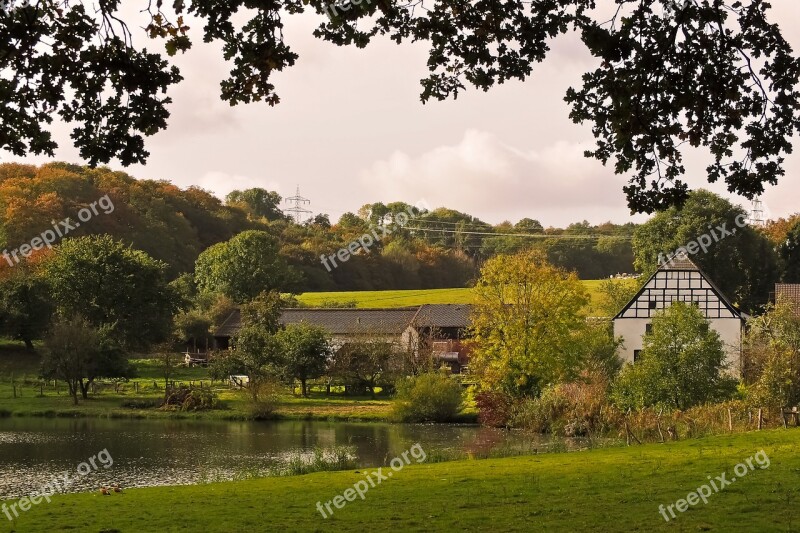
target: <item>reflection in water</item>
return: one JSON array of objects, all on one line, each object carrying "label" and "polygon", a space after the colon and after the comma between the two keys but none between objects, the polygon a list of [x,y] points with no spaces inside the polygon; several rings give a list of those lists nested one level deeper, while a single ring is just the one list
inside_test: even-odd
[{"label": "reflection in water", "polygon": [[[246,422],[211,422],[167,420],[42,419],[0,418],[0,499],[16,498],[38,490],[57,476],[60,480],[66,472],[75,479],[67,491],[74,492],[96,490],[99,486],[118,484],[124,487],[191,484],[265,474],[300,454],[309,454],[316,448],[328,450],[335,446],[352,446],[355,450],[358,467],[371,467],[384,465],[418,441],[429,455],[460,453],[480,457],[498,449],[510,453],[547,447],[548,439],[477,426],[427,425],[403,425],[306,421]],[[84,477],[76,475],[77,465],[106,448],[115,461],[110,469],[102,468]]]}]

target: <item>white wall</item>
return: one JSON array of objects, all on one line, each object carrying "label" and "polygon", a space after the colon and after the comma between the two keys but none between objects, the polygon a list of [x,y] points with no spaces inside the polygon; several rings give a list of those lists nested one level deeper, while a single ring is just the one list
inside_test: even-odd
[{"label": "white wall", "polygon": [[[740,365],[741,357],[741,337],[742,323],[740,319],[727,319],[710,319],[710,327],[718,332],[725,347],[728,371],[735,376],[739,376],[741,371]],[[615,319],[614,324],[614,337],[623,337],[623,345],[620,349],[619,354],[624,363],[633,362],[634,356],[634,350],[642,349],[643,342],[642,337],[645,333],[647,323],[651,321],[650,319]]]}]

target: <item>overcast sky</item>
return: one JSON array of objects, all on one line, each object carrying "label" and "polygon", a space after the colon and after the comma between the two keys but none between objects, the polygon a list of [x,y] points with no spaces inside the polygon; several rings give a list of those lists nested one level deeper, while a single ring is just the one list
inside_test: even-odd
[{"label": "overcast sky", "polygon": [[[151,155],[146,166],[136,165],[123,170],[138,178],[166,179],[182,187],[198,185],[222,197],[232,190],[259,186],[292,197],[298,185],[314,213],[328,213],[332,220],[369,202],[401,200],[414,203],[423,198],[431,205],[452,207],[492,223],[529,217],[555,227],[586,219],[593,223],[639,221],[644,217],[630,217],[621,188],[628,180],[581,154],[593,145],[590,124],[572,124],[563,97],[568,86],[579,86],[581,75],[597,66],[574,34],[557,39],[546,62],[537,66],[529,81],[507,83],[485,93],[470,89],[454,101],[421,103],[419,80],[427,74],[425,45],[396,45],[387,40],[377,41],[365,49],[343,48],[317,40],[311,34],[320,16],[287,17],[286,40],[300,56],[296,65],[274,78],[282,102],[272,109],[264,103],[231,107],[219,100],[219,83],[228,70],[217,45],[205,45],[195,31],[194,48],[176,60],[185,79],[173,92],[169,129],[146,140]],[[800,211],[800,151],[787,158],[787,176],[762,197],[768,215],[778,217]],[[796,51],[800,50],[800,8],[797,0],[774,0],[773,16]],[[81,163],[65,125],[53,128],[60,147],[54,159]],[[703,157],[689,158],[689,185],[706,187],[725,195],[725,187],[706,185]],[[741,198],[731,198],[749,209],[751,203]],[[30,157],[24,161],[40,163],[49,159]],[[2,153],[3,160],[21,160]],[[123,169],[116,161],[109,166]]]}]

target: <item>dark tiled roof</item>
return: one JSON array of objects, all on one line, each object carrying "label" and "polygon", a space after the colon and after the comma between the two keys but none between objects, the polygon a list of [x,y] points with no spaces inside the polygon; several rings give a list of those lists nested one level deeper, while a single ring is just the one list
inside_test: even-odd
[{"label": "dark tiled roof", "polygon": [[[390,334],[400,335],[410,324],[420,327],[463,328],[469,326],[470,305],[442,304],[429,304],[420,306],[396,308],[291,308],[283,310],[280,322],[284,325],[304,322],[321,326],[328,330],[333,335]],[[225,321],[215,333],[215,337],[233,337],[241,327],[241,314],[237,308]]]},{"label": "dark tiled roof", "polygon": [[302,308],[284,309],[280,322],[284,325],[305,322],[323,327],[334,335],[381,334],[400,334],[408,325],[418,311],[418,307],[374,309],[364,308]]},{"label": "dark tiled roof", "polygon": [[659,266],[659,270],[665,271],[674,270],[684,270],[699,271],[699,268],[683,253],[673,256],[661,266]]},{"label": "dark tiled roof", "polygon": [[795,313],[800,315],[800,284],[775,284],[775,300],[778,301],[782,299],[786,299],[793,303]]},{"label": "dark tiled roof", "polygon": [[413,324],[418,327],[459,328],[465,328],[469,326],[470,322],[470,315],[472,311],[472,306],[468,304],[427,304],[421,306],[413,320]]}]

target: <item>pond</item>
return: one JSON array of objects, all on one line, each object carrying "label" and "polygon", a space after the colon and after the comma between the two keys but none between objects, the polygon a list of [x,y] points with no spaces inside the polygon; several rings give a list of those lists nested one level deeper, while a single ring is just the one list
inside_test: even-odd
[{"label": "pond", "polygon": [[[545,450],[551,443],[548,438],[469,425],[421,425],[303,421],[247,422],[34,418],[0,418],[0,499],[17,498],[39,490],[56,478],[61,492],[93,491],[102,486],[141,487],[147,486],[193,484],[269,474],[295,457],[311,457],[316,449],[330,451],[339,446],[352,447],[358,467],[373,467],[385,465],[416,443],[420,444],[428,456],[460,454],[478,456]],[[86,461],[96,456],[94,468]]]}]

